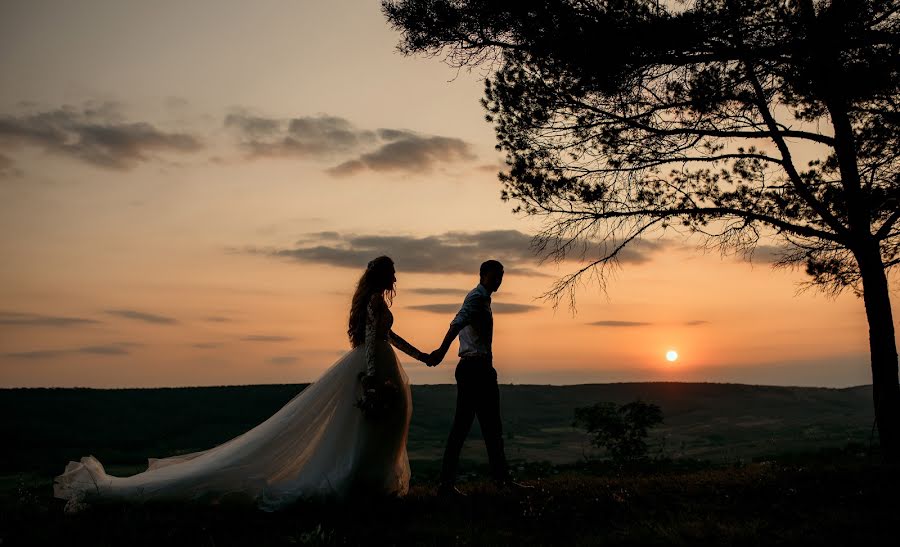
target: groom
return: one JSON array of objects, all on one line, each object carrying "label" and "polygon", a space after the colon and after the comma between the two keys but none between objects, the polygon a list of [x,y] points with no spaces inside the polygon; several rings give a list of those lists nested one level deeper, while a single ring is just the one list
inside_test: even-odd
[{"label": "groom", "polygon": [[460,452],[474,420],[477,415],[483,435],[494,480],[501,487],[524,487],[510,480],[503,444],[497,375],[492,363],[492,348],[493,320],[491,308],[491,294],[497,291],[502,283],[504,271],[501,263],[495,260],[487,260],[480,266],[480,284],[468,293],[461,308],[453,320],[440,347],[430,354],[426,364],[436,366],[442,361],[454,339],[459,335],[460,340],[459,353],[460,359],[455,372],[457,383],[457,399],[455,417],[446,445],[438,495],[463,495],[454,485]]}]

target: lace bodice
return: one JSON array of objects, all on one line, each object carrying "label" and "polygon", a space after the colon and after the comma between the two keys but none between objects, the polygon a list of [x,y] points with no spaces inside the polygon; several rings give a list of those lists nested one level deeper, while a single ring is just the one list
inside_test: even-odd
[{"label": "lace bodice", "polygon": [[427,356],[398,335],[392,331],[393,316],[382,295],[376,294],[371,297],[367,307],[367,314],[365,332],[365,347],[367,366],[367,375],[374,375],[376,370],[376,348],[379,341],[387,341],[408,355],[423,362]]}]

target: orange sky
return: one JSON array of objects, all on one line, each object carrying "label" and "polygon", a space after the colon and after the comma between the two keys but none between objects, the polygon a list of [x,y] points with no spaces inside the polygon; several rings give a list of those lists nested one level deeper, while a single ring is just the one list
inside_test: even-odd
[{"label": "orange sky", "polygon": [[[534,299],[576,264],[538,266],[523,243],[537,227],[535,220],[515,216],[500,198],[492,127],[482,119],[480,74],[453,71],[436,60],[404,58],[394,51],[397,39],[381,18],[377,2],[155,2],[141,5],[94,1],[48,4],[22,1],[0,5],[0,195],[0,386],[163,386],[306,382],[313,380],[347,348],[345,325],[350,292],[366,260],[384,252],[395,258],[398,275],[394,330],[427,352],[438,344],[462,296],[475,285],[477,264],[488,257],[502,260],[509,272],[495,300],[495,355],[501,382],[558,384],[617,381],[671,380],[841,386],[869,383],[866,325],[861,301],[848,294],[832,300],[815,293],[795,294],[803,273],[772,270],[762,254],[752,266],[742,259],[702,253],[673,234],[641,246],[609,283],[607,299],[593,284],[579,290],[577,315]],[[413,382],[453,382],[453,359],[432,370],[403,358]],[[674,364],[664,359],[670,348],[681,354]]]}]

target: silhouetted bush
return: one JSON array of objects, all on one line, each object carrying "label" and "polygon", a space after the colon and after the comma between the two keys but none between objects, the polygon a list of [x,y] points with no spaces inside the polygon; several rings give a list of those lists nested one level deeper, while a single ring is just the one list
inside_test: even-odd
[{"label": "silhouetted bush", "polygon": [[586,407],[575,408],[574,426],[584,428],[590,437],[592,446],[606,449],[614,462],[619,464],[632,463],[646,458],[648,446],[646,440],[649,428],[664,422],[660,406],[638,400],[620,406],[610,402],[602,402]]}]

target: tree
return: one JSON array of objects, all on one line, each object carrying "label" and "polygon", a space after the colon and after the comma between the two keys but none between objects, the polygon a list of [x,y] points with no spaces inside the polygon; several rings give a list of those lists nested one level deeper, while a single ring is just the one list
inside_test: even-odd
[{"label": "tree", "polygon": [[847,288],[863,299],[869,327],[874,406],[882,449],[889,459],[900,460],[900,391],[896,348],[887,272],[900,262],[900,115],[898,111],[900,8],[895,0],[512,0],[392,0],[381,5],[389,22],[402,33],[399,49],[406,54],[442,55],[454,67],[488,67],[483,101],[509,168],[500,173],[504,199],[515,201],[515,211],[544,218],[545,225],[534,241],[540,253],[558,259],[581,251],[585,266],[560,279],[546,295],[557,303],[567,295],[574,305],[575,289],[586,275],[594,275],[602,285],[623,249],[645,237],[672,232],[701,239],[702,245],[750,255],[761,241],[777,241],[780,267],[805,267],[809,286],[835,296]]},{"label": "tree", "polygon": [[619,406],[610,402],[602,402],[586,407],[575,408],[573,426],[584,428],[591,438],[591,444],[598,448],[606,448],[615,463],[624,464],[641,460],[646,457],[648,447],[645,440],[650,428],[663,422],[662,410],[656,405],[639,400]]}]

